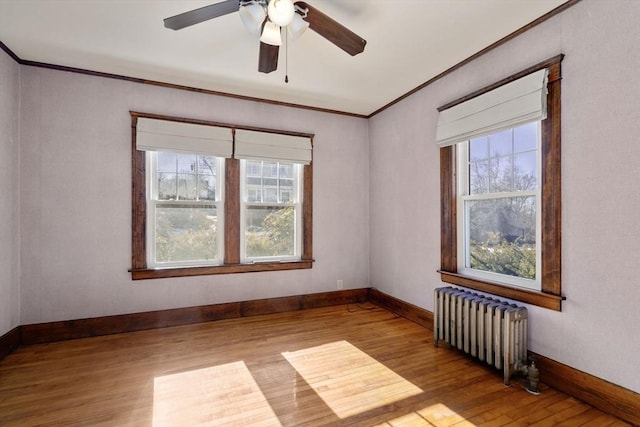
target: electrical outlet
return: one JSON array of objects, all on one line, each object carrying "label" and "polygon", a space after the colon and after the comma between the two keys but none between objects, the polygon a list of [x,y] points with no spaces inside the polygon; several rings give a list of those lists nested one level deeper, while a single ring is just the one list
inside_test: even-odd
[{"label": "electrical outlet", "polygon": [[338,280],[337,281],[337,289],[339,290],[343,289],[343,281],[344,280],[340,279]]}]

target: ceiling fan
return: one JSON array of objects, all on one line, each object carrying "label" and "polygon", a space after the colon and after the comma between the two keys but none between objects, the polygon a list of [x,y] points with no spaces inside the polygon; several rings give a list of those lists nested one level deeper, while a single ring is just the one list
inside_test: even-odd
[{"label": "ceiling fan", "polygon": [[227,0],[186,12],[164,19],[164,26],[170,29],[177,30],[238,11],[243,23],[254,35],[260,35],[260,46],[258,68],[260,72],[269,73],[277,69],[278,56],[281,43],[281,34],[283,27],[295,40],[308,27],[354,57],[362,52],[366,44],[365,40],[325,14],[304,1],[286,0]]}]

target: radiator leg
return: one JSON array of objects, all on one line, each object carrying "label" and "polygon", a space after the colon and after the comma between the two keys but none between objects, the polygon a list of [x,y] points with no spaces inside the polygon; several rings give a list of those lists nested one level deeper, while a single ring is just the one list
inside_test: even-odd
[{"label": "radiator leg", "polygon": [[434,345],[437,349],[438,345],[438,337],[439,325],[438,318],[441,314],[441,310],[439,307],[439,291],[437,288],[434,292],[434,327],[433,325],[434,333]]}]

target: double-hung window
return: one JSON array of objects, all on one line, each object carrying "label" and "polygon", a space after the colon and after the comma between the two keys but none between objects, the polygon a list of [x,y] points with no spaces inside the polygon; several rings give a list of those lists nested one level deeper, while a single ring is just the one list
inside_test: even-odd
[{"label": "double-hung window", "polygon": [[233,126],[132,112],[133,140],[132,163],[132,278],[137,279],[312,268],[312,195],[311,136],[267,130],[243,129]]},{"label": "double-hung window", "polygon": [[559,55],[524,71],[439,108],[437,142],[440,147],[441,185],[441,277],[443,281],[557,310],[561,307],[561,265],[560,130],[560,66],[563,56]]},{"label": "double-hung window", "polygon": [[540,214],[540,194],[538,182],[539,171],[540,121],[536,121],[485,136],[473,138],[466,142],[458,144],[458,188],[459,200],[457,216],[459,233],[457,244],[458,248],[459,272],[494,281],[536,290],[540,290]]},{"label": "double-hung window", "polygon": [[299,260],[302,240],[302,207],[301,203],[302,193],[301,182],[303,165],[285,162],[257,160],[240,160],[241,174],[241,253],[243,262],[256,262],[274,260]]},{"label": "double-hung window", "polygon": [[196,265],[217,265],[223,263],[224,247],[224,200],[223,196],[224,158],[194,153],[186,154],[167,151],[147,151],[147,161],[148,187],[147,234],[150,238],[147,247],[147,258],[149,267],[189,266]]}]

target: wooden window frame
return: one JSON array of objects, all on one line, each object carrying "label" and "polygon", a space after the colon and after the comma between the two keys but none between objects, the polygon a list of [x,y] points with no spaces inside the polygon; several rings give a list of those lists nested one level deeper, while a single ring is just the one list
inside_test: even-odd
[{"label": "wooden window frame", "polygon": [[465,287],[561,312],[561,303],[564,298],[561,292],[561,112],[561,63],[564,55],[558,55],[464,97],[440,107],[438,111],[445,110],[531,73],[545,68],[549,69],[547,89],[547,118],[541,122],[542,131],[541,164],[541,292],[508,286],[458,273],[457,246],[457,202],[456,145],[440,148],[441,223],[441,266],[439,272],[443,282]]},{"label": "wooden window frame", "polygon": [[131,111],[132,140],[132,266],[130,270],[132,280],[240,273],[308,269],[313,265],[312,245],[313,169],[312,163],[303,166],[302,239],[301,257],[300,261],[240,263],[240,163],[239,159],[229,158],[225,160],[224,246],[224,262],[220,265],[210,266],[147,268],[146,233],[147,210],[146,201],[146,153],[136,149],[136,129],[138,117],[231,128],[235,134],[235,129],[242,129],[277,133],[310,138],[313,144],[313,135],[258,128],[241,127],[233,125],[136,112]]}]

